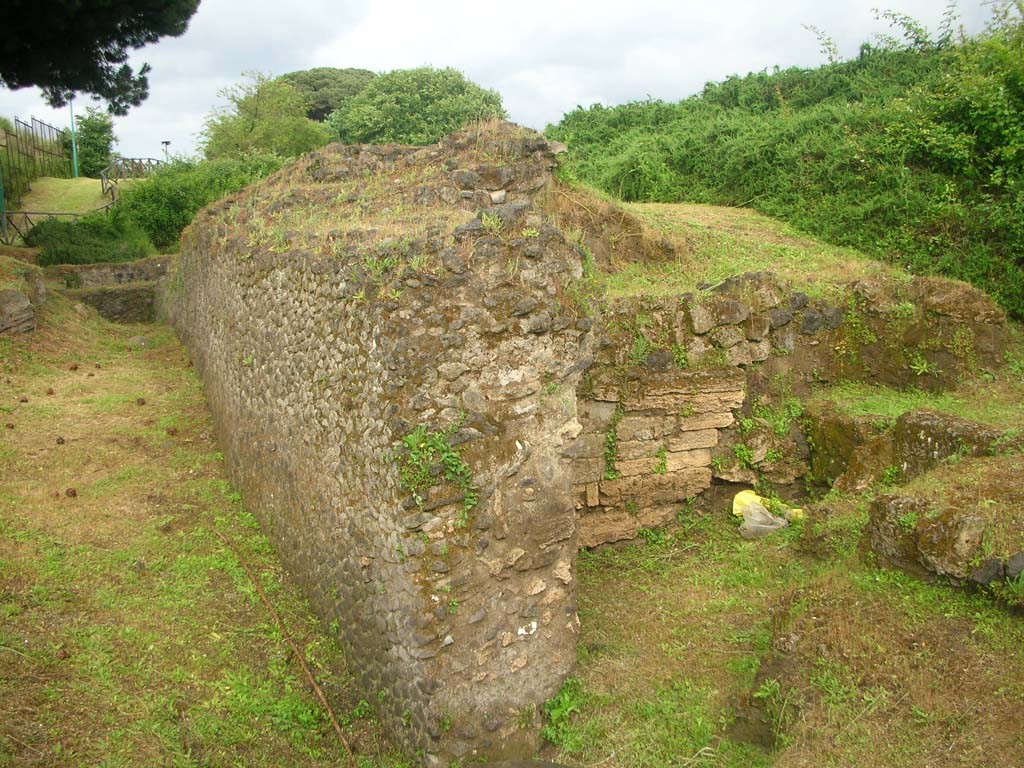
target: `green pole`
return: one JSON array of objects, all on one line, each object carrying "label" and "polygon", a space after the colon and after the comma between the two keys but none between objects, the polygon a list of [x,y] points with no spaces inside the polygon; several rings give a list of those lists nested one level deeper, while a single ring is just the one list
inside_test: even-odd
[{"label": "green pole", "polygon": [[79,174],[77,152],[77,146],[75,128],[75,124],[73,108],[73,98],[69,100],[70,120],[70,126],[72,150],[72,162],[73,178],[78,178]]},{"label": "green pole", "polygon": [[2,165],[0,165],[0,239],[6,243],[7,227],[7,221],[4,198],[3,177]]}]

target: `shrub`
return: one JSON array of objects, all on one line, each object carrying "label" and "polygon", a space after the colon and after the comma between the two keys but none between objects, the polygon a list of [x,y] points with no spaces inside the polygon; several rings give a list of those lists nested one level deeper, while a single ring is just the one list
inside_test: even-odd
[{"label": "shrub", "polygon": [[408,70],[396,70],[375,78],[341,109],[332,113],[328,121],[344,143],[398,143],[416,145],[430,144],[474,121],[506,116],[500,95],[495,91],[484,89],[468,80],[458,70],[422,67]]},{"label": "shrub", "polygon": [[33,227],[26,235],[25,240],[28,245],[42,249],[37,259],[38,265],[108,263],[134,260],[152,254],[154,249],[144,232],[122,214],[116,212],[91,214],[75,221],[60,220],[55,218],[43,221]]},{"label": "shrub", "polygon": [[613,107],[577,108],[547,130],[549,137],[568,143],[570,153],[563,163],[564,177],[581,180],[627,200],[749,206],[834,243],[855,247],[875,257],[899,263],[916,273],[937,273],[965,280],[990,292],[1013,316],[1024,318],[1024,39],[1018,3],[997,7],[991,27],[977,37],[954,40],[948,30],[936,41],[910,19],[882,15],[903,28],[906,44],[889,39],[876,46],[864,44],[857,59],[810,69],[790,69],[752,74],[706,85],[701,94],[674,104],[650,100]]},{"label": "shrub", "polygon": [[179,160],[160,170],[148,179],[124,193],[120,205],[122,212],[143,230],[158,249],[168,249],[176,244],[182,231],[192,220],[200,208],[275,172],[283,163],[283,159],[273,155],[257,155],[238,160],[225,159],[196,162]]},{"label": "shrub", "polygon": [[[77,129],[76,141],[78,156],[79,172],[81,176],[96,178],[111,162],[113,145],[117,142],[113,129],[113,119],[109,113],[94,107],[88,107],[83,115],[79,115],[75,121]],[[68,145],[65,149],[70,157],[70,134],[65,133],[65,138]]]}]

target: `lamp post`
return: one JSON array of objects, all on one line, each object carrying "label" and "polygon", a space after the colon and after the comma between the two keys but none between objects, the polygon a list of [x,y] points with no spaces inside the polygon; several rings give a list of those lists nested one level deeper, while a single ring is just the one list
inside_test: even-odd
[{"label": "lamp post", "polygon": [[169,146],[171,142],[170,140],[162,140],[161,143],[163,147],[165,162],[169,162]]},{"label": "lamp post", "polygon": [[69,99],[70,123],[70,127],[72,151],[72,162],[73,178],[79,178],[79,173],[77,151],[77,144],[75,126],[75,121],[73,109],[73,98]]}]

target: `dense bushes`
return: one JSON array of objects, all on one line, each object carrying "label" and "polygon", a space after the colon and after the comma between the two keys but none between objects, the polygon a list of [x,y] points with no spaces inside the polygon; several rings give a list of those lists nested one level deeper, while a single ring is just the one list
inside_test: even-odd
[{"label": "dense bushes", "polygon": [[430,144],[474,121],[506,117],[501,98],[497,92],[479,87],[453,68],[439,69],[421,67],[407,70],[394,70],[373,79],[364,88],[330,116],[328,122],[343,143],[396,143],[416,145]]},{"label": "dense bushes", "polygon": [[272,155],[264,155],[238,160],[176,161],[134,188],[124,193],[119,207],[122,213],[142,229],[157,248],[163,250],[176,245],[182,231],[191,221],[200,208],[269,175],[281,167],[283,159]]},{"label": "dense bushes", "polygon": [[94,263],[124,261],[143,257],[157,250],[165,251],[176,246],[182,231],[192,220],[198,209],[276,171],[284,161],[274,155],[242,160],[176,161],[123,194],[120,204],[110,213],[95,213],[73,222],[55,219],[46,220],[35,226],[26,237],[26,244],[42,249],[38,261],[41,265]]},{"label": "dense bushes", "polygon": [[153,248],[144,232],[122,214],[116,212],[110,215],[103,213],[91,214],[75,221],[60,220],[55,218],[42,221],[31,229],[25,239],[27,245],[42,248],[36,262],[41,266],[48,266],[56,264],[84,264],[129,261],[153,254]]},{"label": "dense bushes", "polygon": [[836,243],[850,245],[921,272],[935,271],[970,281],[992,292],[1016,317],[1024,317],[1024,35],[1019,15],[1006,11],[981,36],[954,42],[948,31],[936,41],[907,19],[897,17],[909,42],[905,45],[862,46],[858,59],[810,70],[792,69],[733,78],[706,86],[702,94],[675,104],[650,101],[614,107],[577,108],[547,134],[570,145],[565,173],[628,200],[689,201],[728,205],[748,205]]}]

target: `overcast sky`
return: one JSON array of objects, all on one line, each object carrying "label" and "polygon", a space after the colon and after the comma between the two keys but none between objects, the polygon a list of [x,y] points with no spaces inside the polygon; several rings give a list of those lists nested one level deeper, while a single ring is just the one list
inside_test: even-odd
[{"label": "overcast sky", "polygon": [[[481,0],[203,0],[183,37],[165,39],[134,53],[132,64],[151,63],[150,96],[145,103],[114,123],[122,156],[160,157],[162,140],[170,140],[172,154],[192,154],[204,115],[220,102],[217,91],[242,79],[242,72],[257,71],[272,75],[318,66],[357,67],[380,71],[424,65],[457,67],[475,82],[500,92],[511,120],[540,129],[577,105],[614,104],[649,97],[675,101],[699,91],[705,82],[776,66],[811,66],[825,62],[816,37],[802,25],[816,25],[835,40],[843,57],[855,57],[860,43],[890,29],[872,11],[876,5],[908,14],[935,31],[939,25],[947,0],[615,0],[520,0],[504,3]],[[0,115],[38,118],[66,127],[68,111],[48,109],[34,87],[11,92],[0,87]],[[982,28],[989,14],[983,0],[959,0],[960,20],[971,33]],[[93,103],[85,96],[75,102],[78,111]]]}]

